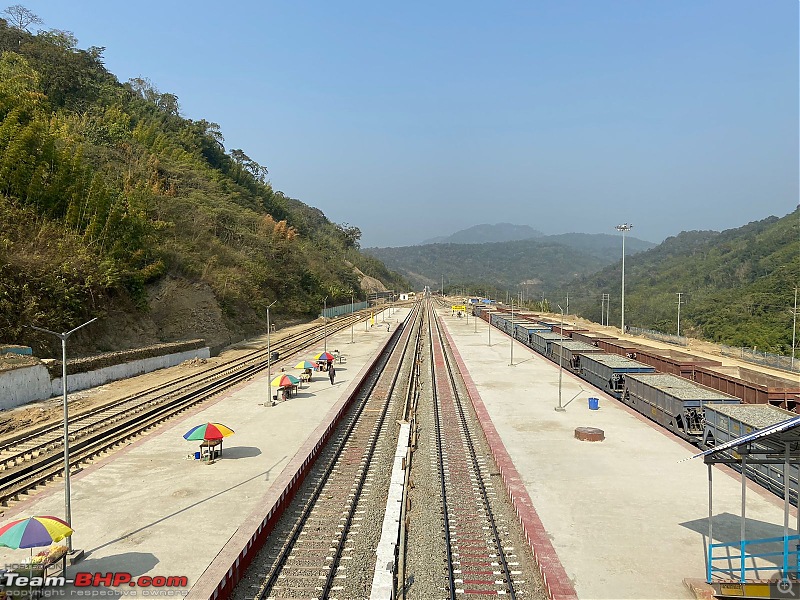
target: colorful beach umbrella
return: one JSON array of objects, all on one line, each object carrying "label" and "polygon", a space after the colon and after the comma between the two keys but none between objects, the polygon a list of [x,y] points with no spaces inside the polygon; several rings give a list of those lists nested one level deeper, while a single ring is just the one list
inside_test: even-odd
[{"label": "colorful beach umbrella", "polygon": [[218,423],[207,423],[194,427],[182,437],[190,441],[197,440],[220,440],[233,434],[233,430],[222,424]]},{"label": "colorful beach umbrella", "polygon": [[282,372],[279,376],[272,380],[271,385],[274,387],[284,387],[292,385],[299,385],[299,379],[291,375]]},{"label": "colorful beach umbrella", "polygon": [[305,360],[297,364],[294,368],[299,369],[313,369],[316,365],[315,363]]},{"label": "colorful beach umbrella", "polygon": [[64,521],[54,516],[35,516],[24,519],[16,520],[0,527],[0,545],[14,549],[40,547],[52,544],[72,535],[74,530]]},{"label": "colorful beach umbrella", "polygon": [[327,352],[323,352],[314,356],[315,360],[329,361],[333,361],[335,358],[333,355]]}]

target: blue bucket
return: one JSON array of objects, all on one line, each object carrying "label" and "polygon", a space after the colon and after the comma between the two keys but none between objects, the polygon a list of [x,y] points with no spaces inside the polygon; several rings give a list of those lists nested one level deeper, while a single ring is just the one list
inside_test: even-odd
[{"label": "blue bucket", "polygon": [[197,450],[194,454],[194,458],[198,460],[200,459],[201,455],[202,454],[198,451]]},{"label": "blue bucket", "polygon": [[588,405],[590,410],[598,410],[599,408],[599,399],[597,398],[589,398],[588,401]]}]

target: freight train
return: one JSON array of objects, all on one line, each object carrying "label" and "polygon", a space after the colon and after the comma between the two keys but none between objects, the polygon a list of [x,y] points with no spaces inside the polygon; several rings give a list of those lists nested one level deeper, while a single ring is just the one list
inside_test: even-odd
[{"label": "freight train", "polygon": [[[473,305],[473,314],[620,401],[684,439],[704,449],[796,416],[800,405],[800,381],[780,378],[741,367],[724,366],[719,361],[674,350],[659,349],[550,320],[533,313],[516,312],[512,314],[500,307]],[[783,496],[783,474],[780,467],[772,465],[748,466],[748,476],[776,494]],[[798,500],[798,467],[793,465],[789,474],[791,502],[796,505]]]},{"label": "freight train", "polygon": [[706,406],[725,404],[761,404],[784,409],[787,416],[793,416],[800,403],[800,382],[769,375],[741,367],[725,367],[719,361],[674,350],[659,349],[570,325],[558,323],[528,311],[510,313],[498,307],[473,306],[473,314],[528,346],[540,354],[570,370],[588,382],[686,439],[702,446],[711,446],[718,437],[706,431],[704,413]]}]

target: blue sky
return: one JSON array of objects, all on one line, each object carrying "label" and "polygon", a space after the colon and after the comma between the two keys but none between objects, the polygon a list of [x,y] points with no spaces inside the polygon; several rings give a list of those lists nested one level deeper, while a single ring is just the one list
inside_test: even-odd
[{"label": "blue sky", "polygon": [[149,78],[161,91],[177,94],[183,116],[220,123],[227,149],[239,148],[268,168],[274,188],[322,210],[330,220],[360,227],[363,246],[402,246],[483,223],[525,223],[545,233],[613,233],[616,223],[633,222],[633,236],[656,242],[684,230],[733,228],[771,215],[784,216],[798,205],[798,0],[581,0],[376,2],[190,1],[29,0],[21,3],[45,20],[43,27],[73,31],[82,47],[105,46],[105,64],[121,81],[140,76]]}]

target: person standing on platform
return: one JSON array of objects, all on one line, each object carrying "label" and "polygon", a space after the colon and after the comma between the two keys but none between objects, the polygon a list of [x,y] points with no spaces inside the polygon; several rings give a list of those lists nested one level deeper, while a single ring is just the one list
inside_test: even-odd
[{"label": "person standing on platform", "polygon": [[331,365],[328,370],[330,381],[332,386],[334,383],[335,373],[335,369],[333,365]]}]

